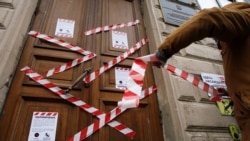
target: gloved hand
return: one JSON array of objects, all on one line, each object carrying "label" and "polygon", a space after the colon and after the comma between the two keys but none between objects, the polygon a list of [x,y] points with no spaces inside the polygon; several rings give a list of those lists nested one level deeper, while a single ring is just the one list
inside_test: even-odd
[{"label": "gloved hand", "polygon": [[157,49],[156,54],[157,59],[158,59],[165,64],[167,60],[172,56],[166,53],[168,52],[165,50],[158,50]]}]

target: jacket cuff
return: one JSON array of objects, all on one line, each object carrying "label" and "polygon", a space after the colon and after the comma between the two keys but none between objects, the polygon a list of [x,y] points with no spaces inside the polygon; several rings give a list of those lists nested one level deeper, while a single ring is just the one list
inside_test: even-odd
[{"label": "jacket cuff", "polygon": [[172,55],[167,54],[165,50],[159,51],[161,50],[157,50],[156,52],[156,56],[157,58],[165,63],[171,56]]}]

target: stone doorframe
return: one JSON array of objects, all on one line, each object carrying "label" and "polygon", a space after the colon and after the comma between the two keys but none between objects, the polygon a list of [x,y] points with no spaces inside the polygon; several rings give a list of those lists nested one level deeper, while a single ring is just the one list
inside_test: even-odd
[{"label": "stone doorframe", "polygon": [[24,41],[27,36],[27,32],[33,16],[35,10],[38,2],[38,0],[1,0],[0,3],[0,67],[0,77],[1,75],[0,84],[0,111],[2,111],[6,97],[11,81],[12,78],[21,53]]},{"label": "stone doorframe", "polygon": [[[158,86],[158,92],[157,94],[159,102],[159,106],[161,111],[163,132],[166,141],[185,140],[185,141],[202,140],[206,141],[213,140],[232,140],[228,130],[228,125],[231,124],[237,125],[237,124],[233,116],[221,116],[221,115],[215,103],[209,101],[206,93],[178,77],[171,74],[162,69],[154,69],[155,82]],[[195,75],[200,75],[201,72],[206,72],[218,74],[223,74],[222,58],[214,40],[210,38],[206,38],[198,42],[192,44],[169,59],[168,63],[176,66]],[[149,38],[150,52],[154,53],[161,42],[163,42],[167,35],[174,31],[177,27],[165,23],[162,12],[160,7],[159,0],[144,0],[143,8],[144,22],[148,38]]]}]

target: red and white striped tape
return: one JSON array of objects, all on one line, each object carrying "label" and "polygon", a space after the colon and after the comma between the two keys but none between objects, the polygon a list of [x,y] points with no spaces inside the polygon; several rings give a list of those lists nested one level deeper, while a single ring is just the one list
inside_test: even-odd
[{"label": "red and white striped tape", "polygon": [[209,94],[210,100],[215,101],[220,101],[221,99],[218,95],[218,91],[197,77],[187,72],[177,68],[171,65],[167,64],[165,65],[165,69],[184,79],[185,80],[186,80],[191,83],[195,86],[201,89]]},{"label": "red and white striped tape", "polygon": [[64,19],[58,18],[58,22],[59,21],[67,23],[74,23],[76,21],[68,19]]},{"label": "red and white striped tape", "polygon": [[[117,104],[121,107],[126,108],[130,108],[137,107],[139,104],[139,99],[143,83],[144,75],[147,65],[148,62],[152,62],[152,64],[158,64],[155,62],[161,62],[156,58],[155,54],[150,54],[152,55],[145,56],[138,58],[136,58],[132,66],[127,83],[127,87],[125,91],[121,102],[120,100]],[[167,70],[184,79],[191,83],[195,86],[199,88],[208,93],[209,98],[213,101],[220,101],[221,99],[218,95],[218,91],[212,87],[202,81],[197,77],[173,66],[169,64],[165,65],[166,71]]]},{"label": "red and white striped tape", "polygon": [[74,60],[60,66],[57,66],[47,71],[46,76],[48,77],[58,73],[62,72],[71,68],[79,64],[87,61],[95,57],[97,55],[93,54],[88,54],[90,55],[87,55],[83,57],[78,58]]},{"label": "red and white striped tape", "polygon": [[139,20],[135,20],[135,21],[124,23],[116,24],[112,25],[108,25],[100,27],[95,28],[84,32],[86,34],[84,35],[89,35],[94,34],[105,31],[112,30],[120,28],[127,27],[135,25],[139,23]]},{"label": "red and white striped tape", "polygon": [[86,55],[86,56],[78,58],[74,60],[60,66],[57,66],[47,71],[47,72],[46,76],[48,77],[58,73],[62,72],[71,68],[79,64],[89,60],[97,56],[93,53],[89,51],[83,49],[77,46],[71,44],[62,40],[60,40],[51,36],[45,35],[47,34],[42,34],[38,32],[34,31],[30,31],[28,34],[37,38],[39,38],[55,44],[59,45],[63,47],[65,47],[75,52],[82,53],[80,54]]},{"label": "red and white striped tape", "polygon": [[85,83],[89,83],[95,79],[99,76],[104,72],[120,62],[124,60],[129,56],[132,54],[148,42],[148,38],[147,40],[146,38],[141,40],[132,47],[127,51],[115,58],[110,61],[103,66],[99,69],[95,71],[89,75],[85,77],[83,78],[85,79],[83,79]]},{"label": "red and white striped tape", "polygon": [[[99,110],[92,107],[88,105],[94,112],[89,110],[85,106],[81,106],[87,104],[82,101],[69,94],[64,94],[64,91],[58,87],[54,87],[55,85],[50,82],[50,83],[45,79],[39,75],[40,76],[30,76],[27,72],[34,72],[30,69],[24,68],[23,71],[34,80],[51,90],[53,92],[57,94],[62,98],[70,102],[96,116],[100,119],[78,133],[72,138],[68,140],[81,140],[87,137],[105,125],[111,121],[112,120],[128,108],[135,107],[139,105],[139,100],[142,96],[141,93],[143,82],[144,75],[147,64],[147,62],[156,62],[154,53],[153,55],[143,56],[145,57],[136,58],[132,66],[129,76],[128,84],[127,88],[124,93],[123,99],[117,104],[120,105],[110,112],[105,114]],[[171,72],[178,76],[190,82],[194,85],[198,87],[212,95],[210,98],[211,100],[216,101],[221,100],[218,96],[217,90],[213,89],[208,85],[192,75],[186,72],[176,68],[170,65],[166,65],[166,69]],[[148,41],[143,39],[128,51],[109,62],[102,67],[98,70],[88,76],[84,78],[85,83],[89,83],[96,78],[102,73],[126,58],[138,49]],[[72,45],[68,43],[64,44],[65,42],[58,40],[53,39],[49,36],[45,37],[46,35],[32,32],[30,35],[52,42],[78,52],[85,55],[86,55],[92,52],[85,53],[85,50],[81,50],[81,48]],[[118,124],[116,122],[111,125],[111,128]],[[127,132],[128,134],[127,130],[123,130]]]},{"label": "red and white striped tape", "polygon": [[[102,127],[107,123],[116,117],[128,108],[135,107],[137,107],[139,103],[139,99],[141,99],[144,95],[141,94],[141,90],[142,88],[145,70],[148,62],[152,62],[152,64],[158,64],[155,62],[159,62],[160,61],[156,58],[155,54],[150,54],[152,55],[145,56],[138,58],[136,58],[132,66],[132,68],[129,75],[129,79],[127,82],[127,88],[124,93],[124,95],[122,101],[118,102],[118,107],[117,107],[113,110],[105,115],[104,113],[103,118],[95,122],[86,128],[85,128],[76,134],[75,133],[74,137],[70,138],[69,141],[77,141],[82,140],[86,138]],[[215,90],[211,87],[196,77],[193,76],[193,75],[179,69],[170,65],[166,65],[166,69],[186,80],[194,85],[211,94],[212,94],[211,99],[211,100],[215,101],[220,100]]]},{"label": "red and white striped tape", "polygon": [[55,44],[59,45],[63,47],[65,47],[71,50],[82,54],[85,55],[93,54],[92,52],[85,50],[79,47],[67,42],[53,37],[45,34],[42,34],[36,31],[30,31],[28,34],[34,37],[42,39]]},{"label": "red and white striped tape", "polygon": [[114,48],[123,49],[126,50],[124,49],[129,49],[127,48],[129,47],[120,45],[117,45],[113,46]]},{"label": "red and white striped tape", "polygon": [[50,117],[54,117],[58,115],[58,113],[56,112],[38,112],[36,110],[33,114],[33,115],[38,116],[43,116]]},{"label": "red and white striped tape", "polygon": [[74,38],[73,37],[73,35],[69,34],[58,33],[54,34],[59,37]]},{"label": "red and white striped tape", "polygon": [[[30,68],[29,67],[25,67],[20,70],[22,71],[33,80],[38,83],[45,87],[57,95],[78,107],[83,110],[93,115],[94,116],[96,116],[101,119],[104,112],[96,108],[91,106],[83,101],[72,95],[68,93],[65,94],[65,91],[58,87],[53,83],[46,79],[42,76],[39,74],[35,72]],[[118,131],[122,133],[127,136],[127,137],[132,138],[135,136],[135,132],[129,128],[122,124],[116,121],[114,123],[112,122],[108,123],[108,125],[114,128]]]},{"label": "red and white striped tape", "polygon": [[[94,123],[83,129],[76,134],[72,137],[67,140],[70,141],[79,141],[83,140],[94,133],[95,132],[111,121],[119,115],[126,110],[126,108],[116,107],[111,111],[105,114],[102,114],[100,118],[101,119],[94,122]],[[150,87],[141,92],[140,99],[142,99],[152,94],[157,91],[157,87],[154,85]]]},{"label": "red and white striped tape", "polygon": [[83,129],[77,133],[72,137],[67,140],[69,141],[79,141],[83,140],[88,137],[101,128],[106,124],[112,120],[126,110],[125,108],[122,109],[118,107],[116,107],[116,108],[106,114],[102,114],[100,119],[96,121],[87,127]]},{"label": "red and white striped tape", "polygon": [[131,69],[129,73],[129,76],[127,82],[127,86],[124,92],[123,96],[122,101],[119,101],[118,104],[119,107],[127,108],[131,108],[136,107],[139,105],[139,101],[142,89],[145,73],[147,66],[148,62],[153,62],[158,61],[153,53],[152,55],[149,55],[137,58],[134,61]]},{"label": "red and white striped tape", "polygon": [[[135,134],[131,132],[128,133],[128,128],[123,128],[122,132],[120,129],[121,125],[117,126],[117,122],[109,122],[119,115],[128,108],[125,107],[127,106],[119,106],[110,112],[106,114],[105,114],[99,110],[92,107],[88,105],[88,106],[82,101],[69,94],[64,94],[64,91],[57,87],[52,83],[45,79],[41,76],[36,73],[32,73],[34,72],[29,68],[27,67],[21,70],[23,71],[34,80],[41,84],[64,99],[68,100],[69,101],[79,107],[82,108],[87,111],[96,116],[100,119],[89,126],[89,127],[85,128],[68,140],[71,140],[69,141],[83,140],[108,123],[112,127],[116,126],[118,128],[114,128],[116,129],[131,137]],[[124,96],[130,97],[129,99],[124,98],[122,99],[129,100],[131,98],[137,99],[132,102],[132,103],[136,103],[136,100],[143,98],[152,92],[156,90],[156,86],[153,87],[151,91],[145,91],[141,93],[143,94],[138,94],[138,92],[141,92],[141,89],[143,82],[144,73],[146,68],[147,62],[153,62],[157,61],[155,56],[154,54],[152,55],[145,56],[138,58],[136,58],[131,70],[134,70],[130,72],[131,79],[130,77],[132,83],[133,80],[133,85],[129,85],[127,89],[127,91],[125,91]],[[207,84],[201,81],[196,77],[171,65],[166,65],[166,69],[171,72],[180,77],[190,82],[194,85],[202,89],[203,90],[212,94],[211,99],[212,100],[214,101],[219,100],[217,93],[216,94],[213,88],[212,88]],[[87,110],[86,107],[91,107],[91,109],[95,111],[95,112]],[[135,89],[131,87],[137,85]],[[137,106],[136,104],[132,104],[133,106]],[[131,105],[131,102],[127,104]],[[130,108],[130,106],[127,107]]]}]

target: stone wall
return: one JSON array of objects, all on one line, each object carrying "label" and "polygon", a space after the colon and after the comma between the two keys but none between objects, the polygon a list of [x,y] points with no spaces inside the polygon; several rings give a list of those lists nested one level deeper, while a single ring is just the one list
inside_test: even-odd
[{"label": "stone wall", "polygon": [[[228,125],[232,124],[236,125],[236,122],[232,116],[221,116],[221,115],[215,103],[209,101],[207,94],[201,90],[195,87],[190,83],[162,69],[162,70],[156,68],[154,71],[155,80],[158,87],[158,99],[161,112],[165,141],[196,141],[225,140],[230,141],[232,139],[228,131]],[[200,72],[204,72],[218,74],[223,74],[222,57],[221,59],[220,51],[216,48],[216,44],[214,40],[209,37],[191,44],[188,48],[183,49],[168,60],[168,63],[197,76],[200,76]],[[146,30],[150,43],[151,53],[154,53],[162,41],[173,31],[178,27],[164,23],[163,16],[159,3],[159,0],[144,0],[144,21],[146,26]]]},{"label": "stone wall", "polygon": [[17,64],[19,59],[20,54],[22,50],[23,45],[30,23],[36,7],[38,0],[0,0],[0,67],[0,77],[1,75],[0,83],[0,112],[4,104],[11,81],[12,78]]}]

